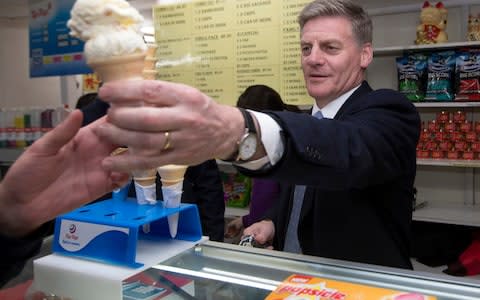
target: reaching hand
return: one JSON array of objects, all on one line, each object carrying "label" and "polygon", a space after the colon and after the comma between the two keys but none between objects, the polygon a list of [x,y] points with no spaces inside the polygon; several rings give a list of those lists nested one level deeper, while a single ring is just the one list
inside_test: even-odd
[{"label": "reaching hand", "polygon": [[[128,171],[150,168],[168,164],[194,165],[213,158],[226,158],[234,152],[237,142],[244,133],[244,121],[240,112],[234,107],[218,104],[206,95],[194,88],[180,84],[152,80],[106,82],[99,91],[99,97],[103,100],[110,103],[111,107],[108,112],[108,122],[99,127],[97,133],[115,144],[128,145],[135,149],[137,153],[132,153],[118,157],[110,157],[104,161],[104,166],[113,170]],[[128,103],[136,102],[142,99],[144,106],[128,106]]]},{"label": "reaching hand", "polygon": [[82,120],[82,111],[76,110],[70,114],[68,118],[54,129],[29,147],[10,168],[0,185],[0,232],[5,235],[14,236],[22,236],[37,228],[37,227],[61,214],[83,205],[120,186],[128,180],[128,174],[107,172],[101,166],[101,161],[110,154],[117,146],[103,141],[93,132],[93,128],[106,121],[102,119],[86,127],[79,130]]},{"label": "reaching hand", "polygon": [[[251,235],[254,236],[256,242],[263,245],[268,245],[272,244],[275,233],[275,226],[271,220],[265,220],[255,223],[248,227],[244,229],[243,236]],[[274,249],[270,245],[269,249]]]}]

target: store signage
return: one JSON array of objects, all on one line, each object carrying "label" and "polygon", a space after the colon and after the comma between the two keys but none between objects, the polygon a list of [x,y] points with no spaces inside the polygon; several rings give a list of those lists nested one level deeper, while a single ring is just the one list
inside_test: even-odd
[{"label": "store signage", "polygon": [[153,21],[155,29],[155,39],[158,44],[157,55],[159,59],[157,63],[159,79],[192,85],[222,103],[234,105],[238,97],[248,86],[256,84],[265,84],[277,90],[285,102],[296,105],[306,104],[311,105],[312,101],[305,88],[303,75],[300,65],[300,49],[299,26],[296,19],[301,9],[311,0],[291,0],[287,1],[269,0],[244,0],[240,1],[220,0],[193,0],[179,2],[172,4],[159,4],[153,8]]},{"label": "store signage", "polygon": [[70,11],[74,4],[75,0],[29,0],[29,46],[30,77],[37,77],[67,75],[93,73],[87,65],[83,53],[84,44],[81,40],[71,37],[67,26],[67,22],[70,17]]}]

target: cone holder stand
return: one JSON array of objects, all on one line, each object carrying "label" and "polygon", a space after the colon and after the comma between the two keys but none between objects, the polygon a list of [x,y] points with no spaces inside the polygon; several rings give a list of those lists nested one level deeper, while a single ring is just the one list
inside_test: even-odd
[{"label": "cone holder stand", "polygon": [[153,205],[138,205],[136,199],[127,197],[128,189],[130,184],[112,193],[112,198],[81,207],[56,219],[53,246],[53,252],[64,255],[82,258],[135,268],[143,266],[143,264],[137,261],[137,254],[138,242],[142,240],[150,241],[172,239],[170,235],[167,217],[172,214],[179,213],[179,219],[177,235],[175,239],[189,241],[199,241],[202,237],[202,231],[197,206],[192,204],[182,204],[177,208],[164,208],[162,200]]}]

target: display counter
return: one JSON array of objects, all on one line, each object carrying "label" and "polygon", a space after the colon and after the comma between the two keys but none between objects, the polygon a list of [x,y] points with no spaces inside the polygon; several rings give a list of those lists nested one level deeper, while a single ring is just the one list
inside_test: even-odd
[{"label": "display counter", "polygon": [[[366,287],[372,290],[392,290],[425,295],[425,297],[414,295],[410,297],[389,297],[376,298],[366,291],[354,296],[343,298],[341,296],[292,298],[288,299],[381,299],[386,300],[403,299],[437,299],[441,300],[480,299],[480,285],[478,281],[467,278],[457,278],[446,275],[441,275],[368,265],[301,255],[297,255],[276,251],[212,242],[207,242],[185,251],[133,277],[124,284],[141,283],[143,291],[148,287],[154,287],[157,294],[150,299],[264,299],[288,277],[293,274],[301,274],[349,284],[359,291]],[[125,291],[123,299],[144,299],[132,297]]]}]

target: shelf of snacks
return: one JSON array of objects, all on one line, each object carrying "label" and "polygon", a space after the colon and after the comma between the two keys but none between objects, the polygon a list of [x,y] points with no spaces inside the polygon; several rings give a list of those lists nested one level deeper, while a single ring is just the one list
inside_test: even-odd
[{"label": "shelf of snacks", "polygon": [[418,221],[453,224],[469,226],[480,226],[480,205],[467,205],[459,201],[455,202],[431,201],[427,201],[421,208],[417,208],[413,213],[413,220]]},{"label": "shelf of snacks", "polygon": [[480,166],[480,122],[469,120],[466,111],[462,110],[448,111],[450,110],[441,110],[436,112],[435,116],[431,119],[422,121],[422,127],[419,141],[417,147],[417,164],[422,165],[464,167],[471,167],[475,168]]},{"label": "shelf of snacks", "polygon": [[374,56],[380,57],[383,56],[400,56],[407,52],[414,52],[435,51],[439,51],[456,49],[466,47],[480,47],[480,41],[472,41],[466,42],[452,42],[432,44],[415,45],[405,46],[400,46],[382,47],[374,48]]}]

